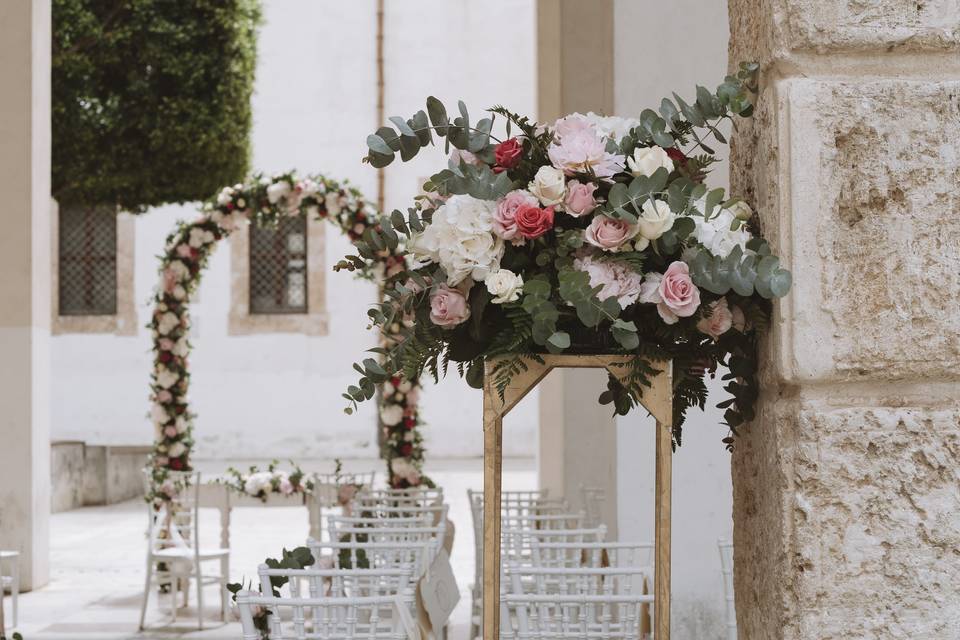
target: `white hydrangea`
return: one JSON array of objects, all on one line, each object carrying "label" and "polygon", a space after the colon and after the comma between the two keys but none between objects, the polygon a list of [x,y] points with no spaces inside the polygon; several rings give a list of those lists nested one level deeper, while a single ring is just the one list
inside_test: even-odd
[{"label": "white hydrangea", "polygon": [[628,118],[616,116],[602,116],[591,111],[584,116],[587,121],[594,125],[601,134],[619,143],[622,138],[626,136],[632,128],[639,126],[640,122],[638,118]]},{"label": "white hydrangea", "polygon": [[254,473],[247,477],[244,487],[245,492],[253,496],[258,495],[261,491],[269,493],[272,488],[273,473],[267,471]]},{"label": "white hydrangea", "polygon": [[400,423],[403,418],[404,410],[402,406],[394,404],[381,407],[380,416],[383,423],[388,426],[394,426]]},{"label": "white hydrangea", "polygon": [[437,263],[446,271],[448,286],[455,286],[469,276],[478,281],[483,280],[488,274],[497,270],[504,251],[503,241],[492,233],[492,221],[496,206],[496,202],[480,200],[467,195],[454,195],[434,212],[431,224],[423,232],[412,237],[407,244],[407,248],[420,261]]},{"label": "white hydrangea", "polygon": [[[734,247],[738,246],[746,253],[746,245],[752,236],[743,224],[739,224],[736,229],[731,229],[736,218],[729,209],[715,210],[708,221],[703,216],[693,216],[696,226],[693,234],[696,240],[715,256],[724,258],[730,254]],[[697,202],[698,208],[702,211],[702,202]]]}]

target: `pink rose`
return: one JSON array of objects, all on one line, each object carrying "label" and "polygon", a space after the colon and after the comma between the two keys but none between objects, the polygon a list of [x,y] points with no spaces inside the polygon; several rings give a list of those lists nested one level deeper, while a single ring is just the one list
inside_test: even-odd
[{"label": "pink rose", "polygon": [[539,203],[538,199],[526,190],[515,190],[508,193],[505,197],[498,201],[496,211],[493,215],[492,227],[495,234],[503,239],[512,241],[516,244],[523,242],[523,238],[518,236],[518,230],[516,224],[516,214],[521,207],[528,206],[538,207]]},{"label": "pink rose", "polygon": [[164,428],[164,435],[168,438],[173,438],[177,436],[178,432],[176,426],[170,425]]},{"label": "pink rose", "polygon": [[[660,282],[658,289],[662,304],[657,306],[661,315],[668,324],[676,322],[676,317],[689,317],[695,313],[700,303],[700,296],[698,288],[693,284],[689,274],[689,269],[686,263],[679,261],[675,261],[669,265]],[[674,316],[673,321],[667,320],[670,315]]]},{"label": "pink rose", "polygon": [[566,192],[564,202],[566,212],[571,216],[578,217],[591,213],[597,207],[597,202],[593,195],[597,187],[595,183],[581,183],[577,180],[570,180],[566,186]]},{"label": "pink rose", "polygon": [[158,342],[159,348],[163,351],[172,351],[175,345],[174,341],[168,338],[161,338]]},{"label": "pink rose", "polygon": [[288,478],[285,477],[280,480],[278,488],[280,493],[284,495],[291,495],[294,491],[294,486]]},{"label": "pink rose", "polygon": [[470,308],[463,293],[446,285],[441,285],[431,296],[430,302],[431,306],[430,318],[433,323],[439,326],[451,327],[459,324],[470,318]]},{"label": "pink rose", "polygon": [[176,247],[176,252],[179,257],[184,258],[192,258],[192,250],[190,246],[186,244],[181,244]]},{"label": "pink rose", "polygon": [[167,267],[162,274],[162,286],[163,292],[168,294],[172,292],[179,282],[177,273]]},{"label": "pink rose", "polygon": [[554,222],[554,209],[552,206],[541,209],[537,206],[522,206],[516,213],[516,223],[517,229],[521,236],[527,239],[534,239],[543,235],[548,231],[553,228]]},{"label": "pink rose", "polygon": [[166,404],[172,401],[173,397],[170,391],[164,389],[160,391],[156,394],[156,401],[162,404]]},{"label": "pink rose", "polygon": [[705,334],[716,340],[730,329],[732,325],[732,314],[729,308],[726,298],[721,298],[707,306],[709,312],[709,316],[705,314],[697,323],[697,328],[700,332]]},{"label": "pink rose", "polygon": [[598,214],[591,222],[585,231],[585,241],[606,251],[614,251],[638,234],[638,226],[630,224],[623,220],[614,219]]}]

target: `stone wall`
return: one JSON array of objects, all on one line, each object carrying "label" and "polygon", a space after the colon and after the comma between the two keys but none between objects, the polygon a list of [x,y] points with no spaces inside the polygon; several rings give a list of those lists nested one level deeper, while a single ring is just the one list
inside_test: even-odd
[{"label": "stone wall", "polygon": [[735,191],[749,196],[758,206],[764,231],[794,274],[795,289],[778,305],[763,352],[765,387],[757,420],[739,441],[734,456],[735,583],[741,639],[960,638],[960,265],[960,4],[957,0],[860,2],[853,0],[730,0],[731,62],[754,58],[764,65],[756,118],[740,127],[733,141],[731,182]]},{"label": "stone wall", "polygon": [[50,511],[54,513],[79,508],[83,506],[108,505],[144,495],[144,471],[151,448],[147,446],[116,446],[90,445],[77,441],[54,441],[51,446],[51,498]]}]

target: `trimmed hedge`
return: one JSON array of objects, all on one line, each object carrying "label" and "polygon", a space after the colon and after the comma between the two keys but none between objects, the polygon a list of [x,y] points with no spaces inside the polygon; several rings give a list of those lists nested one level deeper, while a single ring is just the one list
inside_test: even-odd
[{"label": "trimmed hedge", "polygon": [[122,210],[139,212],[150,206],[206,199],[223,185],[241,181],[250,166],[251,99],[256,59],[256,31],[260,18],[260,0],[53,0],[52,126],[53,130],[53,195],[64,205],[116,204]]}]

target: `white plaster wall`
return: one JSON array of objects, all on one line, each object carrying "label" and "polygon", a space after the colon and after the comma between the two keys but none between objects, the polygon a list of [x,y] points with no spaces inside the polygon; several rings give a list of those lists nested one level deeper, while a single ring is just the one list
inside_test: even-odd
[{"label": "white plaster wall", "polygon": [[[732,498],[730,458],[720,441],[727,431],[721,424],[723,413],[712,406],[726,395],[719,380],[711,385],[707,412],[691,409],[683,434],[683,446],[675,453],[673,470],[672,637],[678,640],[718,640],[724,637],[724,603],[717,539],[732,535]],[[615,106],[617,115],[636,115],[644,108],[658,109],[661,99],[675,91],[685,99],[692,97],[697,83],[712,89],[726,76],[728,33],[726,0],[675,0],[669,3],[615,0]],[[654,489],[652,419],[638,413],[618,420],[618,510],[620,539],[627,540],[652,539]],[[711,185],[727,187],[726,147],[715,149],[724,159],[710,178]]]},{"label": "white plaster wall", "polygon": [[[365,309],[375,298],[374,286],[331,271],[326,282],[331,333],[322,337],[274,334],[227,336],[230,272],[229,249],[224,246],[213,256],[193,309],[192,407],[197,413],[197,454],[202,457],[326,457],[376,454],[372,404],[351,417],[343,415],[341,393],[354,376],[350,365],[376,340],[365,328]],[[355,183],[375,200],[376,170],[360,163],[366,135],[375,128],[375,1],[343,2],[332,0],[266,0],[260,40],[254,111],[254,168],[268,172],[293,168],[304,173],[320,172]],[[479,3],[408,0],[385,3],[386,115],[412,115],[432,93],[456,110],[456,99],[464,99],[476,120],[483,108],[502,102],[525,114],[535,112],[534,0],[489,0]],[[135,292],[140,328],[136,336],[62,334],[52,339],[53,377],[52,438],[79,439],[98,444],[148,444],[152,431],[146,417],[151,344],[144,326],[150,311],[147,303],[156,280],[156,256],[175,220],[194,215],[195,205],[160,207],[137,219]],[[428,456],[478,455],[482,452],[480,395],[456,378],[427,388],[423,398]],[[441,149],[426,150],[417,162],[387,168],[387,208],[407,206],[421,179],[445,165]],[[533,455],[536,447],[537,404],[529,403],[514,412],[511,436],[505,443],[507,455]],[[327,235],[327,261],[331,265],[350,248],[345,238],[335,232]]]}]

